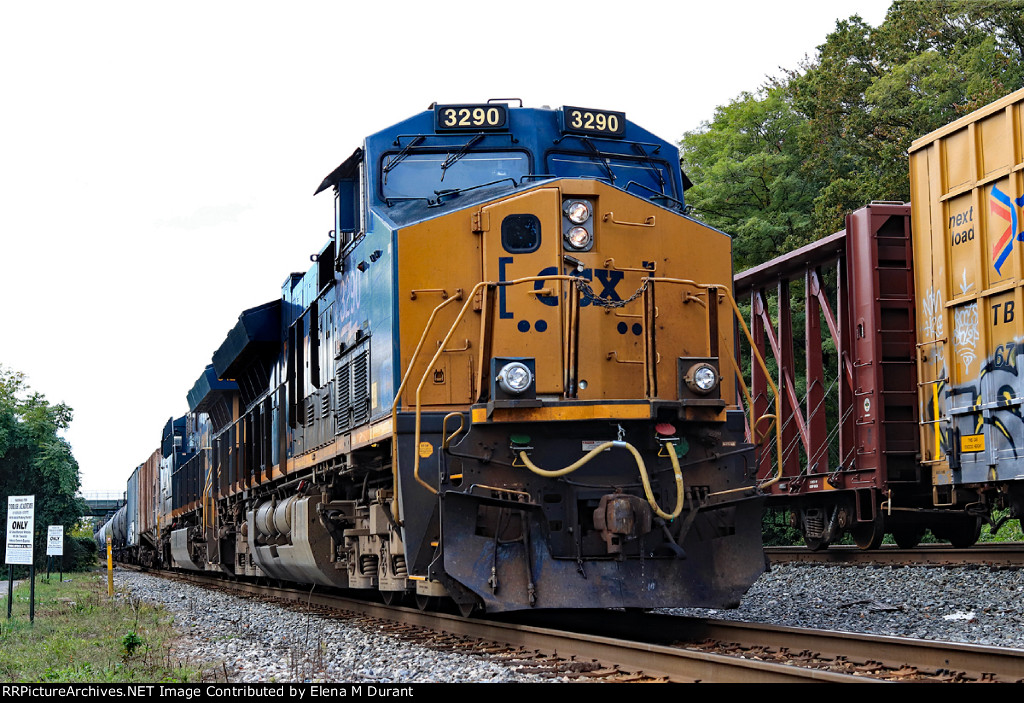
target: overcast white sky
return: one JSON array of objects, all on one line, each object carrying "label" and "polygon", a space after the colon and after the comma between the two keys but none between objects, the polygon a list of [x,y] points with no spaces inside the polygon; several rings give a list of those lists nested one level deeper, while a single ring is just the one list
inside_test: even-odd
[{"label": "overcast white sky", "polygon": [[123,491],[130,472],[156,448],[164,421],[187,411],[186,394],[243,310],[276,298],[289,271],[305,271],[333,225],[330,194],[312,195],[321,180],[372,132],[427,108],[431,102],[482,102],[490,98],[520,97],[526,106],[569,104],[624,111],[629,118],[671,141],[713,116],[713,109],[813,53],[838,20],[857,13],[875,27],[883,21],[888,0],[669,2],[618,1],[408,2],[291,2],[49,2],[0,3],[0,283],[3,293],[0,365],[26,373],[32,388],[75,408],[73,425],[66,435],[80,464],[84,491]]}]

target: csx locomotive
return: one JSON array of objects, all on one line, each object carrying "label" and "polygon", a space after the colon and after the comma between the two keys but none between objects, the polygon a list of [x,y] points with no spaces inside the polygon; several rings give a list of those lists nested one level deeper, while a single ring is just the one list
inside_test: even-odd
[{"label": "csx locomotive", "polygon": [[744,441],[744,412],[737,404],[730,237],[687,217],[677,148],[630,122],[622,112],[571,107],[532,109],[512,101],[436,106],[369,137],[315,191],[334,191],[334,227],[306,274],[291,273],[278,300],[244,311],[188,394],[189,413],[165,426],[160,448],[131,476],[128,507],[100,532],[123,558],[156,566],[376,592],[388,603],[407,595],[426,608],[437,596],[452,599],[462,611],[589,607],[733,606],[764,568],[752,446]]}]

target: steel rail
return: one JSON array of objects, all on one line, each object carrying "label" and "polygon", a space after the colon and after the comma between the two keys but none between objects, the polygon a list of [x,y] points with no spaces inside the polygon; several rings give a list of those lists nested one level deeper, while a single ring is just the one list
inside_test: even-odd
[{"label": "steel rail", "polygon": [[868,564],[935,565],[954,566],[970,564],[979,564],[999,567],[1024,568],[1024,543],[982,543],[966,549],[956,549],[947,544],[924,544],[912,549],[901,549],[893,545],[885,545],[875,550],[861,550],[853,545],[833,545],[822,551],[812,551],[803,546],[765,547],[765,554],[772,563],[803,562],[829,564]]},{"label": "steel rail", "polygon": [[[1003,648],[969,644],[824,630],[815,630],[766,624],[655,614],[646,614],[641,623],[633,613],[609,613],[601,617],[600,632],[633,637],[637,631],[643,631],[645,638],[684,645],[709,641],[731,645],[730,649],[755,651],[768,647],[779,652],[790,652],[796,658],[850,662],[863,670],[867,664],[876,663],[891,672],[911,667],[917,669],[922,678],[968,681],[1024,682],[1024,649]],[[572,627],[577,631],[585,629],[549,615],[545,620],[551,627]],[[574,618],[570,611],[564,618]]]}]

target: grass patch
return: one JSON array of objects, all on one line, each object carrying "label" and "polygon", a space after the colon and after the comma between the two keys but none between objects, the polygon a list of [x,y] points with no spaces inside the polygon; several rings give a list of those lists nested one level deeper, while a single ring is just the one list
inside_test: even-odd
[{"label": "grass patch", "polygon": [[3,604],[3,618],[0,622],[0,680],[12,682],[158,683],[215,681],[218,673],[199,662],[191,662],[187,652],[181,651],[173,625],[173,614],[119,590],[112,599],[107,596],[106,573],[96,572],[66,574],[63,583],[53,573],[48,583],[37,574],[35,591],[36,599],[34,624],[30,624],[30,583],[24,581],[14,591],[12,619],[6,620],[6,595]]}]

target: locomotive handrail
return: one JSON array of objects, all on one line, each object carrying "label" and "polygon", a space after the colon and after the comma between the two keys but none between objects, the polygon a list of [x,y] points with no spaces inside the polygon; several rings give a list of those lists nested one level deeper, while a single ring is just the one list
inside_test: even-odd
[{"label": "locomotive handrail", "polygon": [[[442,421],[442,449],[446,449],[454,439],[457,436],[461,433],[464,428],[465,422],[465,415],[461,412],[453,412],[446,415]],[[447,433],[447,421],[453,417],[458,417],[460,421],[459,427],[449,435]]]},{"label": "locomotive handrail", "polygon": [[[433,309],[414,351],[408,367],[396,392],[392,408],[392,426],[397,438],[397,410],[401,396],[412,370],[414,363],[420,352],[436,317],[439,311],[446,306],[459,300],[459,297],[451,297],[444,300]],[[397,524],[401,524],[399,517],[399,494],[397,490],[398,482],[398,462],[397,441],[391,441],[393,483],[396,487],[395,496],[392,509],[392,514]],[[478,286],[475,286],[468,300],[472,300],[472,296],[476,293]]]},{"label": "locomotive handrail", "polygon": [[[434,355],[426,366],[416,390],[414,447],[419,448],[421,433],[421,418],[422,410],[421,392],[430,370],[435,364],[474,301],[476,294],[482,287],[511,286],[529,282],[559,280],[571,281],[576,277],[556,274],[545,276],[534,276],[499,282],[487,281],[479,281],[466,297],[465,302]],[[430,327],[438,310],[450,301],[446,301],[436,307],[426,325],[423,336],[411,359],[406,374],[407,378],[414,365],[426,334]],[[418,450],[414,454],[413,476],[415,480],[432,493],[437,495],[438,491],[419,476],[420,454]],[[399,396],[397,392],[393,412],[397,411]],[[397,460],[394,464],[397,479]],[[406,384],[404,378],[399,390]]]},{"label": "locomotive handrail", "polygon": [[213,522],[212,515],[207,514],[213,511],[208,508],[208,504],[212,499],[213,486],[212,488],[213,479],[212,466],[210,471],[208,471],[204,482],[202,497],[202,523],[204,531],[209,527],[213,527]]},{"label": "locomotive handrail", "polygon": [[[736,302],[731,293],[726,287],[719,284],[704,284],[688,279],[680,279],[660,277],[652,277],[648,279],[651,283],[663,282],[684,285],[688,285],[705,290],[715,290],[724,295],[731,305],[734,315],[751,347],[752,357],[756,358],[774,395],[775,403],[775,418],[781,417],[781,397],[778,389],[767,369],[766,363],[757,348]],[[777,456],[780,457],[779,468],[776,476],[759,485],[761,489],[770,486],[782,479],[782,468],[781,459],[783,451],[780,423],[776,422],[775,427]],[[756,424],[753,415],[753,405],[751,402],[751,428]],[[728,492],[746,489],[732,489]]]},{"label": "locomotive handrail", "polygon": [[[607,258],[603,264],[604,268],[616,271],[631,272],[645,273],[649,274],[655,272],[656,268],[656,264],[652,262],[651,268],[642,268],[616,267],[614,258]],[[637,224],[635,223],[617,223],[620,224]],[[644,225],[640,224],[639,226],[655,226],[653,225]]]},{"label": "locomotive handrail", "polygon": [[635,222],[614,220],[614,211],[609,211],[603,215],[602,221],[623,226],[630,226],[650,228],[656,226],[656,215],[651,215],[646,217],[644,222]]}]

